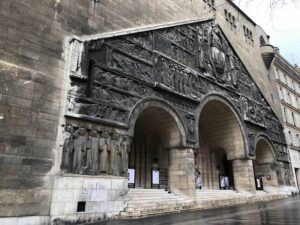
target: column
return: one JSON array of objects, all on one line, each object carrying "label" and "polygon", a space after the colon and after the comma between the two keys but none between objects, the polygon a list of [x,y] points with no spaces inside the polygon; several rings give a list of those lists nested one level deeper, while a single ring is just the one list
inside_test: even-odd
[{"label": "column", "polygon": [[246,159],[236,159],[238,160],[233,160],[232,166],[233,168],[234,180],[235,188],[240,192],[255,192],[256,190],[254,176],[253,165],[252,160]]},{"label": "column", "polygon": [[194,199],[195,197],[195,167],[193,150],[184,148],[174,148],[169,150],[169,186],[171,192],[182,196]]}]

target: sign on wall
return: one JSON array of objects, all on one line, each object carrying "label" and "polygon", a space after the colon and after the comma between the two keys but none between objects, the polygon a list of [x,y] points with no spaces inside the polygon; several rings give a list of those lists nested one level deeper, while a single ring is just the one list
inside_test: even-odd
[{"label": "sign on wall", "polygon": [[128,187],[130,188],[134,188],[135,186],[135,169],[131,168],[129,168],[128,171]]},{"label": "sign on wall", "polygon": [[160,184],[159,179],[159,170],[157,169],[153,169],[152,172],[152,185],[159,185]]}]

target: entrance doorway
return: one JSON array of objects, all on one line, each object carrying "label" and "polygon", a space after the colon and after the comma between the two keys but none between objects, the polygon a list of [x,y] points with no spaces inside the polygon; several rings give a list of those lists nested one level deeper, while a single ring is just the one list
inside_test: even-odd
[{"label": "entrance doorway", "polygon": [[278,186],[278,183],[276,171],[272,168],[274,168],[275,160],[272,150],[271,144],[265,138],[261,138],[257,140],[256,149],[256,158],[253,162],[254,169],[254,173],[256,185],[256,189],[259,190],[264,190],[269,187],[272,186]]},{"label": "entrance doorway", "polygon": [[169,189],[169,150],[172,146],[176,146],[180,140],[180,132],[174,119],[168,112],[161,108],[157,107],[148,107],[139,114],[134,126],[134,134],[133,141],[129,157],[129,170],[132,170],[134,178],[129,183],[129,187],[142,188],[148,189],[152,188],[165,189]]},{"label": "entrance doorway", "polygon": [[232,109],[224,102],[217,100],[211,100],[205,104],[201,111],[199,122],[199,136],[200,148],[196,156],[196,166],[199,171],[201,171],[203,184],[203,188],[214,189],[235,189],[235,179],[240,179],[240,177],[234,175],[233,160],[245,157],[244,142],[240,125]]}]

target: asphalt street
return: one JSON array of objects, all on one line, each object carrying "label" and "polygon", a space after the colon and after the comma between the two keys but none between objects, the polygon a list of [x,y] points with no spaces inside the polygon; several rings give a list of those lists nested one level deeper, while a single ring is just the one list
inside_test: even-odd
[{"label": "asphalt street", "polygon": [[278,200],[266,203],[254,204],[214,209],[180,213],[157,216],[139,219],[129,219],[105,221],[96,224],[103,225],[228,225],[293,225],[300,225],[300,197],[292,197],[282,200]]}]

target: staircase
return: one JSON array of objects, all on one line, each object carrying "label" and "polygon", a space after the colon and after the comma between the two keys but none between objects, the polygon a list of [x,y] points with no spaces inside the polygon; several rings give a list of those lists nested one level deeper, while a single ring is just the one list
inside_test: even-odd
[{"label": "staircase", "polygon": [[166,191],[161,189],[131,189],[124,198],[127,203],[127,207],[126,207],[124,212],[121,212],[121,217],[131,218],[135,218],[145,216],[164,214],[183,211],[191,209],[193,202],[192,200],[188,200]]},{"label": "staircase", "polygon": [[201,209],[216,208],[220,207],[236,205],[247,204],[264,201],[269,201],[277,199],[285,198],[286,196],[282,194],[275,194],[267,193],[263,191],[258,191],[254,194],[250,193],[239,193],[235,191],[231,190],[197,190],[196,193],[196,200],[194,204],[193,209]]},{"label": "staircase", "polygon": [[121,213],[119,218],[134,218],[173,213],[190,210],[195,210],[217,208],[227,206],[255,203],[256,202],[268,201],[278,199],[285,198],[286,196],[282,194],[274,194],[258,191],[255,193],[241,193],[231,190],[196,190],[196,195],[194,200],[186,199],[161,189],[130,189],[128,193],[124,197],[124,199],[127,204],[124,211]]},{"label": "staircase", "polygon": [[195,203],[194,208],[199,209],[215,208],[217,207],[241,204],[241,201],[247,197],[246,195],[232,190],[197,190],[196,193],[196,199]]}]

